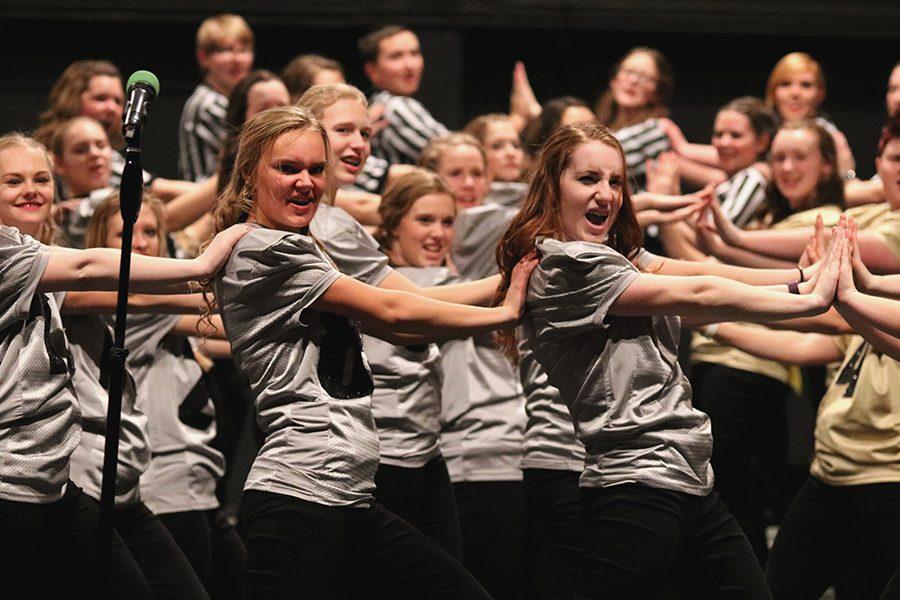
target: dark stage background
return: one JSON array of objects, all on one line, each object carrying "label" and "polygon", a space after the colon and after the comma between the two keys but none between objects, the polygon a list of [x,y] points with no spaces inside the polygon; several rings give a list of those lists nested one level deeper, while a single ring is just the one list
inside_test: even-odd
[{"label": "dark stage background", "polygon": [[33,128],[54,80],[69,62],[87,57],[113,60],[126,75],[141,67],[157,73],[163,87],[145,134],[145,167],[163,176],[176,176],[177,126],[182,104],[198,81],[193,52],[194,33],[203,17],[220,12],[238,12],[247,18],[257,35],[256,66],[277,71],[296,54],[314,51],[344,62],[350,82],[366,88],[354,41],[374,24],[405,22],[419,32],[426,60],[425,78],[419,96],[446,125],[457,128],[479,113],[506,110],[512,64],[517,58],[525,61],[536,93],[541,100],[568,93],[593,101],[605,84],[611,64],[632,45],[650,45],[663,51],[674,65],[677,86],[671,114],[693,141],[707,141],[716,108],[737,95],[762,95],[767,75],[776,60],[791,50],[808,51],[824,65],[829,84],[825,111],[848,136],[863,176],[872,175],[875,143],[884,113],[884,93],[890,68],[899,58],[900,2],[811,0],[749,2],[736,0],[679,1],[499,0],[490,1],[336,0],[315,3],[286,0],[237,1],[165,0],[126,3],[103,0],[0,0],[0,131]]}]

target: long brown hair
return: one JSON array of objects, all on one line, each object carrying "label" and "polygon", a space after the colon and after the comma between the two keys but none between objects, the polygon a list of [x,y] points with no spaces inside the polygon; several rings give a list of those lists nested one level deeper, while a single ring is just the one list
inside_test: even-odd
[{"label": "long brown hair", "polygon": [[[801,130],[811,132],[816,139],[816,146],[826,164],[830,166],[830,172],[819,179],[808,204],[798,210],[806,210],[829,204],[835,204],[843,209],[845,205],[844,185],[839,173],[836,148],[833,138],[826,129],[814,121],[801,121],[795,123],[783,125],[778,131],[791,130]],[[768,187],[768,200],[761,209],[755,220],[766,226],[779,222],[792,214],[795,210],[776,185],[775,179],[773,176]]]},{"label": "long brown hair", "polygon": [[658,73],[653,100],[629,120],[622,119],[618,113],[618,106],[609,87],[602,94],[596,103],[594,111],[599,121],[608,125],[611,129],[616,130],[638,123],[650,118],[668,117],[668,106],[672,99],[675,84],[673,69],[667,58],[657,49],[646,47],[635,47],[630,50],[618,60],[611,70],[609,79],[610,83],[618,74],[625,60],[634,54],[641,53],[649,55],[654,62]]},{"label": "long brown hair", "polygon": [[[384,194],[378,208],[381,221],[374,235],[379,244],[384,251],[390,250],[391,246],[396,238],[395,233],[400,223],[418,199],[429,194],[444,194],[453,199],[453,193],[436,173],[422,168],[415,168],[400,177]],[[456,213],[456,205],[454,200],[453,207]]]},{"label": "long brown hair", "polygon": [[[566,126],[553,132],[539,151],[533,169],[533,178],[519,214],[513,219],[498,246],[496,255],[501,277],[494,303],[499,305],[509,288],[513,269],[521,259],[535,248],[535,240],[539,237],[562,238],[563,230],[560,218],[561,199],[560,180],[570,161],[572,153],[582,144],[596,141],[615,149],[622,161],[623,176],[627,179],[627,165],[622,147],[607,127],[595,121]],[[607,245],[628,258],[633,258],[643,245],[642,231],[636,217],[628,187],[624,185],[622,193],[622,205],[617,218],[609,233]],[[515,330],[505,330],[498,333],[498,338],[508,355],[515,358],[517,354]]]},{"label": "long brown hair", "polygon": [[[91,79],[100,76],[111,77],[121,80],[121,73],[113,63],[103,60],[79,60],[69,65],[55,82],[48,97],[48,108],[41,114],[38,127],[34,135],[35,139],[48,146],[56,128],[62,123],[81,114],[82,94],[88,89]],[[124,141],[117,125],[106,132],[113,147],[119,147]]]},{"label": "long brown hair", "polygon": [[[84,248],[105,247],[108,233],[109,219],[120,212],[120,195],[118,191],[112,193],[97,206],[86,229]],[[167,235],[164,203],[159,198],[148,192],[144,192],[141,199],[142,209],[148,209],[152,211],[157,221],[157,236],[158,248],[161,256],[165,256],[167,248]]]}]

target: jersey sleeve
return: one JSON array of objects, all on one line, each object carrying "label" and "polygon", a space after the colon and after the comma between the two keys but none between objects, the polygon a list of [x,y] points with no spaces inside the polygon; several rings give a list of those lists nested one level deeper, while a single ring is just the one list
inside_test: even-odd
[{"label": "jersey sleeve", "polygon": [[17,321],[26,317],[29,313],[33,298],[37,292],[38,285],[50,258],[50,248],[27,236],[21,234],[16,229],[0,226],[0,330],[4,330]]},{"label": "jersey sleeve", "polygon": [[325,251],[340,272],[369,285],[378,286],[392,270],[388,263],[388,257],[380,251],[377,241],[363,228],[361,224],[342,209],[334,206],[320,206],[311,226],[312,235],[322,244]]}]

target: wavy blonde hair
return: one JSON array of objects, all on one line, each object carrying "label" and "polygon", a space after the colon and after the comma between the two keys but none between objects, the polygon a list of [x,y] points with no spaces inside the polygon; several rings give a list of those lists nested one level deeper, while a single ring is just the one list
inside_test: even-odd
[{"label": "wavy blonde hair", "polygon": [[333,200],[335,186],[330,146],[325,130],[321,123],[308,109],[297,106],[285,106],[269,109],[255,116],[244,124],[241,132],[237,153],[229,182],[219,196],[218,202],[213,212],[215,234],[234,224],[245,221],[253,212],[257,181],[257,173],[259,165],[270,151],[275,142],[281,135],[292,132],[313,131],[321,137],[328,157],[326,164],[326,190],[320,201],[330,204]]},{"label": "wavy blonde hair", "polygon": [[[12,132],[7,134],[0,136],[0,153],[6,150],[17,148],[28,148],[39,152],[46,161],[48,170],[52,176],[53,168],[51,159],[46,147],[35,139],[18,132]],[[49,245],[55,243],[59,232],[59,228],[53,217],[53,210],[42,225],[37,237],[39,242]]]}]

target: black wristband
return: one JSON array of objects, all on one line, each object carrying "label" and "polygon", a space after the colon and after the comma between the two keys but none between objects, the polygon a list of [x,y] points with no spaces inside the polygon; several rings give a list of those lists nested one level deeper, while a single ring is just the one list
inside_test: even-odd
[{"label": "black wristband", "polygon": [[801,283],[805,281],[804,273],[803,272],[802,267],[798,266],[799,276],[800,274],[799,282],[801,282]]},{"label": "black wristband", "polygon": [[788,290],[791,294],[800,294],[799,283],[801,282],[795,281],[794,281],[787,284]]}]

